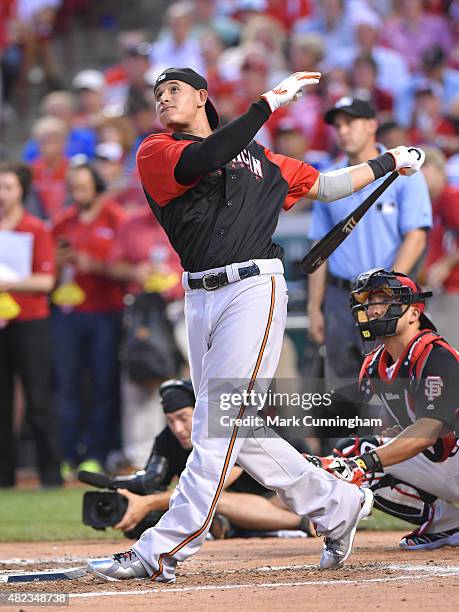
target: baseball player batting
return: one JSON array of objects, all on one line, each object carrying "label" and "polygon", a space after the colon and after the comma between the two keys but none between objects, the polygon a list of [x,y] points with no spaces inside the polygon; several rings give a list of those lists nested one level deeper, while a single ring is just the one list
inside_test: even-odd
[{"label": "baseball player batting", "polygon": [[[193,449],[167,511],[155,527],[147,530],[129,551],[87,563],[90,571],[108,580],[147,577],[164,582],[174,582],[176,564],[197,552],[205,539],[224,484],[236,460],[242,468],[268,489],[275,490],[292,511],[309,517],[325,537],[320,569],[340,568],[349,556],[358,522],[372,511],[372,491],[347,484],[306,461],[291,445],[262,426],[244,437],[237,422],[226,438],[207,435],[208,418],[218,409],[208,388],[211,380],[247,380],[247,393],[261,380],[268,384],[277,369],[287,314],[287,289],[283,274],[282,249],[272,241],[281,208],[288,210],[303,196],[328,202],[347,196],[394,170],[407,175],[419,171],[424,159],[423,151],[400,146],[360,165],[322,174],[304,162],[273,153],[253,138],[275,110],[296,100],[304,87],[319,83],[320,73],[295,72],[251,105],[247,112],[218,130],[219,117],[207,94],[207,80],[189,68],[169,68],[159,75],[155,85],[157,115],[169,132],[146,137],[137,153],[138,169],[148,202],[181,259],[184,270],[185,307],[191,375],[196,397],[192,435]],[[257,406],[239,405],[237,417],[256,416]]]}]

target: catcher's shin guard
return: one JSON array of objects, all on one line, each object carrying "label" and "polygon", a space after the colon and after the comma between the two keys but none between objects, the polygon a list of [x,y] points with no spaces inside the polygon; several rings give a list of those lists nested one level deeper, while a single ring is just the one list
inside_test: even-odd
[{"label": "catcher's shin guard", "polygon": [[438,498],[412,485],[399,480],[389,475],[385,475],[376,485],[371,487],[375,494],[374,506],[380,510],[388,514],[424,528],[425,529],[433,519],[433,502]]}]

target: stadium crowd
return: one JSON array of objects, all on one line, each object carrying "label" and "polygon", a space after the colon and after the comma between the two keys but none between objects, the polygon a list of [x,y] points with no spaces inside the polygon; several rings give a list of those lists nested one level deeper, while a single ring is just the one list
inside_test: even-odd
[{"label": "stadium crowd", "polygon": [[[77,468],[99,470],[112,452],[122,449],[132,467],[143,467],[153,438],[165,426],[157,391],[163,379],[186,374],[186,345],[182,308],[181,266],[163,231],[148,208],[136,169],[136,150],[146,135],[163,130],[155,116],[153,84],[164,67],[190,66],[205,76],[222,125],[246,110],[249,103],[294,71],[321,71],[321,83],[308,89],[298,102],[276,111],[258,134],[259,141],[276,152],[309,162],[322,171],[332,165],[339,154],[335,125],[326,122],[324,113],[345,98],[363,100],[374,109],[378,126],[376,141],[389,148],[408,143],[426,148],[427,158],[423,171],[433,208],[433,224],[421,262],[414,268],[420,280],[436,289],[432,305],[440,328],[452,343],[458,345],[459,259],[459,0],[197,0],[170,2],[160,24],[139,24],[139,30],[118,32],[119,63],[111,65],[86,65],[65,79],[53,54],[53,37],[78,14],[91,19],[92,3],[88,0],[3,0],[0,6],[0,123],[21,120],[21,99],[26,93],[31,73],[39,65],[46,90],[31,131],[22,149],[22,160],[8,159],[0,166],[0,439],[3,452],[0,458],[0,487],[15,485],[14,433],[17,429],[18,407],[22,406],[37,448],[36,462],[42,486],[58,486]],[[133,359],[126,337],[148,329],[149,320],[136,324],[136,295],[156,293],[163,299],[154,305],[156,317],[167,316],[173,331],[173,341],[165,338],[161,350],[176,351],[173,368],[145,373]],[[307,200],[287,214],[312,208]]]}]

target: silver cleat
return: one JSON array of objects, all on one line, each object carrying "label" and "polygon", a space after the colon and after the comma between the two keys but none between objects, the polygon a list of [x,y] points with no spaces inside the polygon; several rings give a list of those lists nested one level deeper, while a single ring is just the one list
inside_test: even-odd
[{"label": "silver cleat", "polygon": [[334,540],[329,537],[324,538],[323,551],[319,566],[319,570],[330,569],[338,569],[343,566],[352,551],[352,547],[357,527],[360,521],[371,513],[373,505],[373,492],[369,488],[364,489],[359,489],[362,497],[361,508],[352,527],[339,539]]},{"label": "silver cleat", "polygon": [[88,560],[87,570],[97,576],[109,581],[144,578],[148,577],[148,573],[133,550],[129,550],[125,552],[115,554],[108,558]]}]

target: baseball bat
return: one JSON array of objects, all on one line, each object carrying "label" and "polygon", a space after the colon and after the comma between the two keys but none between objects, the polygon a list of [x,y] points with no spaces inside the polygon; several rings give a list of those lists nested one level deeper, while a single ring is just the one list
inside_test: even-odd
[{"label": "baseball bat", "polygon": [[396,172],[392,172],[358,207],[345,218],[334,226],[305,256],[302,260],[300,264],[303,271],[308,274],[315,272],[350,234],[364,215],[382,194],[395,180],[400,175]]}]

